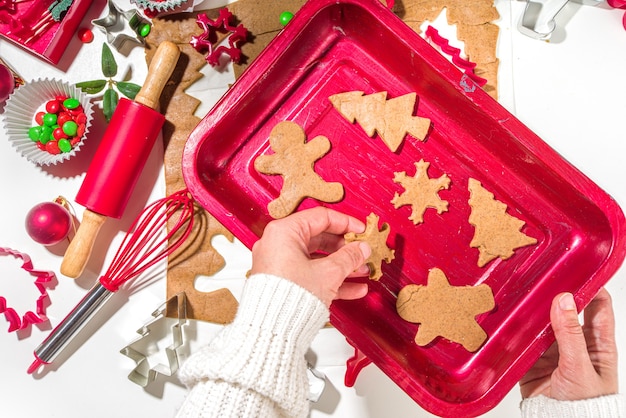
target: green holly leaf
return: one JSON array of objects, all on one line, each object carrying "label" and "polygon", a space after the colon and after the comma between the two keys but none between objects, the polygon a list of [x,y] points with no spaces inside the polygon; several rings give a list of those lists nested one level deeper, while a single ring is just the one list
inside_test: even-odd
[{"label": "green holly leaf", "polygon": [[114,112],[119,100],[119,96],[116,91],[112,88],[108,88],[104,93],[103,102],[103,112],[105,116],[106,121],[109,122]]},{"label": "green holly leaf", "polygon": [[101,63],[103,75],[106,77],[114,77],[117,73],[118,67],[111,50],[107,44],[103,42],[102,49],[102,56]]},{"label": "green holly leaf", "polygon": [[133,100],[142,87],[134,83],[126,82],[116,82],[116,85],[118,89],[123,95],[132,100]]},{"label": "green holly leaf", "polygon": [[107,80],[91,80],[89,81],[81,82],[76,84],[76,87],[80,88],[84,92],[88,94],[96,94],[103,90],[107,83]]}]

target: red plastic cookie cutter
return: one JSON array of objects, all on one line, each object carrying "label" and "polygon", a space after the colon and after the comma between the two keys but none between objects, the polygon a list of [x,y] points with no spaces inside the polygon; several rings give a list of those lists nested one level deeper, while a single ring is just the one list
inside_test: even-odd
[{"label": "red plastic cookie cutter", "polygon": [[429,39],[440,48],[442,52],[450,56],[452,63],[456,65],[460,69],[473,81],[480,87],[484,86],[487,82],[487,80],[475,74],[474,70],[477,64],[461,57],[461,49],[454,47],[449,44],[449,40],[440,35],[437,29],[429,25],[425,32],[426,37]]},{"label": "red plastic cookie cutter", "polygon": [[8,332],[24,329],[31,324],[37,324],[48,320],[46,313],[46,306],[49,301],[49,297],[47,292],[47,288],[54,284],[56,277],[53,272],[34,269],[31,259],[28,255],[8,248],[0,248],[0,256],[12,256],[23,261],[21,268],[26,271],[35,278],[34,284],[40,292],[40,296],[36,299],[36,307],[35,312],[31,311],[27,311],[20,317],[16,310],[8,306],[5,298],[0,295],[0,313],[4,313],[5,317],[9,323],[9,327]]},{"label": "red plastic cookie cutter", "polygon": [[[199,36],[191,36],[190,45],[199,52],[208,51],[205,58],[208,64],[216,67],[222,54],[227,54],[233,62],[238,63],[241,59],[241,54],[240,45],[246,42],[248,35],[248,30],[241,24],[233,26],[230,22],[233,15],[226,7],[219,10],[219,15],[215,20],[211,20],[204,12],[197,16],[197,24],[204,31]],[[217,32],[229,33],[227,38],[228,46],[221,45],[215,48],[213,44],[217,41]]]}]

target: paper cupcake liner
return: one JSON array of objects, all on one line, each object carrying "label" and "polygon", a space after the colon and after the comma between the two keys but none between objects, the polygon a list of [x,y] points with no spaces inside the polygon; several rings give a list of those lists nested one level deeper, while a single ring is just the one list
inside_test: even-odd
[{"label": "paper cupcake liner", "polygon": [[[89,131],[93,117],[93,111],[92,104],[87,96],[77,87],[56,79],[37,79],[25,84],[16,90],[9,98],[4,106],[3,123],[5,131],[10,142],[27,160],[39,165],[55,165],[71,158],[80,150]],[[36,126],[35,118],[36,112],[44,110],[45,103],[60,95],[75,98],[79,100],[87,120],[85,124],[85,132],[70,152],[63,152],[59,154],[52,154],[38,148],[35,142],[29,138],[28,132],[31,127]]]}]

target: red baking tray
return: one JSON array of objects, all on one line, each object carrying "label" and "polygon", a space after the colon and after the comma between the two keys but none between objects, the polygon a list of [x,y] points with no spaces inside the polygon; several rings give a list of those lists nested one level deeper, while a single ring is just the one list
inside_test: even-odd
[{"label": "red baking tray", "polygon": [[[265,207],[279,194],[283,178],[256,173],[253,164],[256,157],[270,152],[268,136],[275,124],[289,119],[303,127],[309,139],[322,134],[331,140],[332,148],[314,167],[326,181],[339,181],[345,186],[345,198],[339,203],[325,205],[363,219],[372,211],[390,225],[389,245],[395,249],[396,259],[382,266],[384,275],[379,282],[369,281],[370,293],[362,300],[333,302],[330,321],[346,338],[424,408],[437,415],[466,416],[482,414],[497,405],[553,341],[548,317],[552,298],[561,291],[572,291],[581,310],[620,267],[625,255],[624,216],[616,202],[483,91],[377,0],[309,0],[289,23],[191,133],[183,154],[183,174],[193,197],[250,248],[271,219]],[[490,337],[478,351],[470,353],[457,344],[441,338],[422,348],[413,343],[419,325],[406,322],[396,314],[395,295],[407,283],[426,284],[428,269],[441,268],[454,286],[487,283],[493,290],[497,308],[477,318]],[[376,137],[370,139],[359,125],[347,122],[328,101],[330,95],[355,89],[370,93],[386,90],[391,98],[415,91],[420,101],[414,114],[432,119],[432,128],[425,143],[408,137],[394,154]],[[477,267],[478,250],[469,246],[475,229],[468,222],[469,212],[467,182],[471,176],[508,206],[508,213],[526,222],[523,232],[539,240],[536,245],[520,248],[507,260],[494,260],[482,268]],[[414,161],[430,161],[430,178],[448,174],[452,185],[438,194],[449,203],[449,211],[439,215],[432,209],[425,212],[424,223],[416,226],[409,220],[410,206],[395,209],[389,201],[404,188],[393,182],[394,172],[414,173]],[[308,198],[298,209],[321,204]]]}]

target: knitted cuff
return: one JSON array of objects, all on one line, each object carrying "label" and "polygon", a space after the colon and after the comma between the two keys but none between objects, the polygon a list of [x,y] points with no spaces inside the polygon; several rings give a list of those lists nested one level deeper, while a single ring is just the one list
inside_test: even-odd
[{"label": "knitted cuff", "polygon": [[524,399],[521,404],[522,417],[526,418],[530,417],[553,418],[569,417],[586,418],[613,418],[626,417],[625,407],[626,403],[622,394],[615,394],[588,399],[575,401],[560,401],[541,395]]},{"label": "knitted cuff", "polygon": [[308,409],[307,395],[309,390],[304,355],[315,336],[329,318],[329,310],[316,296],[290,281],[274,276],[262,274],[252,276],[246,280],[239,310],[232,324],[225,327],[210,344],[189,358],[179,372],[179,379],[189,387],[200,381],[224,381],[256,392],[270,399],[291,416],[306,416]]}]

